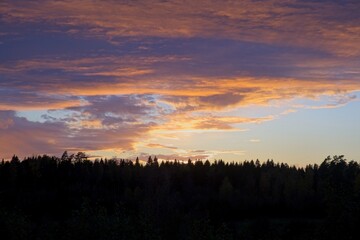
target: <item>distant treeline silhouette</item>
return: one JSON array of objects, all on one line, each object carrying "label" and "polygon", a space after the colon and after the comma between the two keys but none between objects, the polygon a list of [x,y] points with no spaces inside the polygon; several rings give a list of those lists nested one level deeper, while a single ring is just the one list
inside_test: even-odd
[{"label": "distant treeline silhouette", "polygon": [[220,160],[212,163],[208,161],[169,162],[159,161],[150,157],[146,164],[124,160],[88,160],[84,152],[69,156],[66,151],[61,158],[43,155],[25,158],[21,161],[15,156],[9,161],[1,161],[0,166],[0,239],[124,239],[128,240],[137,239],[185,239],[225,239],[358,239],[360,222],[360,165],[354,161],[346,161],[344,156],[327,157],[320,165],[309,165],[305,167],[290,166],[284,163],[249,161],[228,163]]}]

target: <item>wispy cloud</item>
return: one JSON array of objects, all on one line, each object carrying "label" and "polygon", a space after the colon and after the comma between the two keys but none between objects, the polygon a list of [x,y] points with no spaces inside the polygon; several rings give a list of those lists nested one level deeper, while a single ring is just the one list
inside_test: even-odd
[{"label": "wispy cloud", "polygon": [[152,148],[158,148],[173,149],[179,149],[176,147],[172,146],[168,146],[160,144],[152,143],[150,143],[146,145],[147,147]]}]

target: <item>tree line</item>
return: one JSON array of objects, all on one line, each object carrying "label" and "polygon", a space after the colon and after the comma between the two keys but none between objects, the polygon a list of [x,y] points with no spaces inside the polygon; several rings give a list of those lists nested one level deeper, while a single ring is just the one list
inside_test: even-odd
[{"label": "tree line", "polygon": [[344,156],[327,157],[320,165],[315,164],[304,167],[289,166],[285,163],[276,163],[271,160],[261,163],[257,160],[240,162],[208,161],[159,161],[150,157],[145,164],[140,164],[139,158],[135,161],[110,159],[89,160],[84,152],[69,155],[66,151],[60,158],[48,155],[28,157],[22,160],[15,156],[9,161],[1,161],[0,166],[0,235],[2,239],[171,239],[348,239],[356,239],[359,234],[357,229],[360,222],[360,165],[354,161],[347,161]]}]

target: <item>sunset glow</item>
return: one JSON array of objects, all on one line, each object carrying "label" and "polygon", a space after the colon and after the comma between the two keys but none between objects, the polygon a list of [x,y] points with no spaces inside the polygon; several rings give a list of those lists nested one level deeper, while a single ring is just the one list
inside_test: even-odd
[{"label": "sunset glow", "polygon": [[9,159],[16,153],[19,157],[42,154],[60,155],[66,150],[70,152],[84,151],[93,157],[146,158],[150,155],[165,160],[207,159],[211,160],[238,161],[257,159],[264,161],[268,159],[300,165],[322,161],[328,155],[344,154],[349,159],[360,159],[360,2],[356,0],[343,1],[329,0],[263,0],[222,1],[218,0],[180,1],[176,0],[162,1],[97,1],[87,0],[65,1],[21,1],[6,0],[0,2],[0,158]]}]

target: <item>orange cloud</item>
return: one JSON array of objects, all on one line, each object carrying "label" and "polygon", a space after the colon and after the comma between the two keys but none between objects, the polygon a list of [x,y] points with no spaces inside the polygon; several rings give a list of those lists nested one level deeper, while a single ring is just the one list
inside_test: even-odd
[{"label": "orange cloud", "polygon": [[237,124],[254,123],[261,123],[261,122],[273,120],[273,117],[271,116],[257,118],[253,118],[230,116],[215,116],[211,115],[199,116],[193,116],[191,111],[186,113],[172,114],[166,117],[166,122],[160,125],[153,127],[152,132],[159,132],[185,131],[194,130],[209,130],[232,131],[238,131],[242,129],[233,126]]},{"label": "orange cloud", "polygon": [[359,56],[360,48],[358,43],[360,31],[360,19],[358,15],[360,5],[356,1],[343,4],[336,1],[326,3],[309,1],[277,0],[256,1],[252,0],[232,1],[213,1],[209,0],[185,1],[174,0],[165,2],[154,0],[125,3],[110,1],[95,2],[88,0],[79,0],[75,1],[29,1],[23,2],[5,1],[0,4],[0,12],[6,21],[39,22],[45,21],[52,24],[70,27],[69,34],[84,32],[84,34],[101,37],[105,36],[112,42],[117,42],[112,39],[119,36],[142,37],[146,36],[165,37],[201,37],[224,38],[255,42],[283,44],[297,46],[303,46],[315,49],[319,48],[342,56]]},{"label": "orange cloud", "polygon": [[[5,87],[21,89],[25,91],[36,92],[48,95],[61,95],[65,94],[76,96],[114,95],[129,94],[155,94],[163,96],[161,100],[179,109],[208,110],[220,110],[224,108],[231,108],[251,104],[265,104],[272,100],[300,97],[313,98],[320,95],[333,95],[360,90],[360,82],[355,79],[340,79],[336,80],[315,74],[315,78],[283,77],[256,77],[238,74],[231,77],[214,76],[203,74],[202,76],[195,73],[187,72],[173,74],[173,72],[163,72],[162,64],[170,62],[177,63],[190,60],[192,58],[179,56],[145,57],[137,57],[131,56],[113,57],[97,57],[66,60],[62,59],[53,60],[43,59],[24,60],[0,65],[0,72],[13,78],[24,79],[22,84],[13,85],[9,82],[0,83]],[[43,70],[55,70],[70,74],[41,76],[33,80],[32,84],[26,83],[36,77],[28,75],[28,71]],[[76,101],[60,101],[54,104],[54,108],[69,107],[80,103]],[[323,60],[326,68],[333,68],[337,61]],[[321,71],[321,62],[314,64],[320,69],[306,69],[312,71]],[[90,78],[80,81],[76,80],[78,76]],[[7,108],[12,104],[7,103]],[[4,105],[1,109],[5,109]]]},{"label": "orange cloud", "polygon": [[[174,61],[184,61],[182,57],[170,56],[156,58],[152,57],[143,58],[131,57],[107,57],[74,59],[70,61],[61,60],[23,60],[10,65],[1,65],[1,71],[5,74],[18,79],[26,79],[13,82],[2,82],[3,89],[11,89],[1,94],[9,97],[0,100],[0,110],[72,109],[92,104],[83,100],[79,100],[79,97],[120,95],[157,95],[156,99],[151,105],[164,104],[171,108],[171,115],[181,113],[187,118],[190,113],[197,112],[226,111],[250,105],[269,105],[271,101],[298,98],[316,99],[320,96],[343,96],[360,90],[360,84],[358,80],[309,79],[278,77],[264,77],[238,76],[233,77],[195,76],[187,73],[174,75],[170,73],[157,74],[158,69],[154,67],[153,63],[162,63],[169,60]],[[41,76],[29,84],[32,78],[27,72],[37,69],[47,70],[58,69],[71,74],[62,76],[55,75]],[[211,124],[197,123],[191,121],[185,124],[194,127],[215,124],[213,120]],[[213,128],[230,129],[227,123],[218,123]],[[90,77],[92,74],[91,79],[79,81],[75,79],[77,76]],[[162,115],[168,115],[162,107],[157,110]],[[119,76],[116,72],[119,68],[123,71]],[[116,98],[114,100],[111,106],[116,106]],[[98,106],[99,111],[107,106]],[[20,91],[19,94],[10,91]],[[151,104],[147,104],[149,108]]]},{"label": "orange cloud", "polygon": [[[360,83],[356,80],[350,80],[342,79],[338,80],[290,78],[280,77],[264,77],[236,76],[232,77],[196,76],[185,73],[174,76],[170,73],[162,74],[157,74],[157,69],[152,68],[151,63],[168,61],[170,57],[161,57],[157,58],[151,57],[146,58],[118,57],[100,57],[69,60],[40,60],[20,61],[13,64],[0,66],[0,71],[4,74],[19,78],[26,78],[28,71],[39,69],[58,69],[76,76],[111,76],[115,78],[84,81],[75,81],[67,76],[55,76],[49,75],[46,79],[40,78],[32,85],[18,85],[14,87],[24,90],[42,92],[46,94],[61,94],[65,92],[70,95],[79,96],[106,95],[131,94],[157,94],[167,96],[163,100],[177,106],[195,104],[194,107],[205,106],[216,108],[231,107],[246,103],[263,104],[271,100],[285,98],[290,98],[295,96],[314,97],[320,94],[335,94],[360,90]],[[172,61],[184,61],[182,57],[178,58],[171,56]],[[7,87],[12,87],[11,82],[3,83]],[[173,100],[171,96],[178,96]]]},{"label": "orange cloud", "polygon": [[150,143],[146,145],[147,147],[152,148],[158,148],[173,149],[177,149],[177,147],[163,145],[161,144]]},{"label": "orange cloud", "polygon": [[0,111],[3,110],[25,111],[34,110],[43,110],[62,109],[84,105],[84,102],[83,102],[79,100],[69,100],[63,99],[65,100],[52,101],[51,97],[47,102],[46,100],[40,101],[36,101],[36,99],[37,98],[32,99],[35,100],[35,101],[23,101],[23,100],[19,98],[18,102],[4,102],[0,101]]}]

